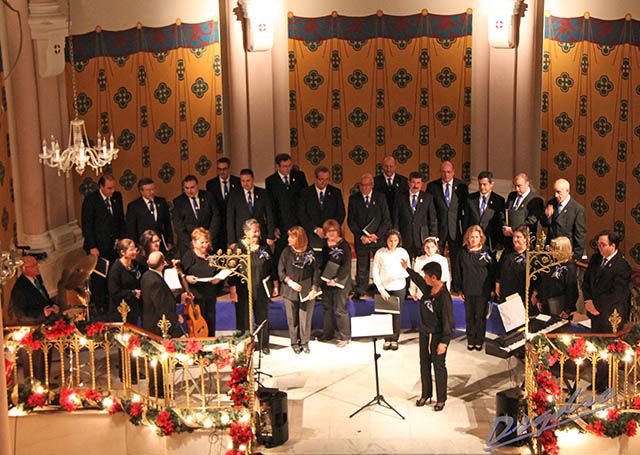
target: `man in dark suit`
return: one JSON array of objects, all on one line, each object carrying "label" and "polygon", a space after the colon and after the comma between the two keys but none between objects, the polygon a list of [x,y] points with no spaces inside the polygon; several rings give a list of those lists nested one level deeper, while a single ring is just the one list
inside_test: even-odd
[{"label": "man in dark suit", "polygon": [[409,177],[409,192],[398,194],[394,203],[393,222],[394,228],[400,231],[402,238],[403,246],[409,253],[412,259],[422,254],[422,244],[425,239],[430,236],[437,236],[437,218],[434,200],[432,195],[422,190],[423,181],[420,173],[416,172],[412,172]]},{"label": "man in dark suit", "polygon": [[278,262],[280,254],[287,245],[287,232],[289,228],[300,224],[297,215],[298,204],[300,192],[307,187],[307,181],[304,172],[293,168],[292,160],[290,154],[282,153],[275,156],[275,161],[277,169],[275,173],[267,177],[265,186],[270,196],[274,207],[276,246],[274,255],[276,265]]},{"label": "man in dark suit", "polygon": [[489,171],[481,171],[478,176],[478,183],[479,191],[472,193],[468,196],[464,211],[464,221],[463,225],[465,230],[474,225],[478,225],[482,228],[486,238],[486,244],[491,251],[496,251],[498,245],[502,245],[502,219],[505,208],[505,199],[493,191],[493,174]]},{"label": "man in dark suit", "polygon": [[395,159],[391,156],[388,156],[383,159],[382,166],[383,173],[375,176],[374,181],[374,191],[380,192],[385,194],[388,208],[390,214],[394,214],[394,205],[397,195],[404,194],[409,191],[409,182],[407,177],[400,175],[396,173],[397,163]]},{"label": "man in dark suit", "polygon": [[126,216],[127,236],[137,243],[140,237],[143,232],[150,229],[156,232],[161,237],[161,249],[165,255],[173,247],[173,233],[170,210],[167,202],[165,198],[155,196],[155,184],[151,178],[142,178],[138,183],[138,189],[141,196],[128,204]]},{"label": "man in dark suit", "polygon": [[206,188],[208,192],[212,193],[219,209],[221,226],[219,237],[217,243],[212,237],[213,244],[216,250],[219,248],[225,250],[228,245],[226,229],[227,225],[226,221],[227,205],[229,194],[234,190],[241,188],[240,178],[232,175],[230,169],[231,163],[230,159],[226,157],[222,157],[217,160],[216,167],[217,176],[207,181]]},{"label": "man in dark suit", "polygon": [[502,231],[506,249],[513,250],[513,233],[519,226],[526,226],[534,238],[537,234],[538,221],[542,218],[544,210],[544,200],[530,188],[530,181],[527,173],[519,173],[514,177],[513,182],[515,190],[508,195],[505,207],[505,211],[502,217]]},{"label": "man in dark suit", "polygon": [[[22,274],[16,281],[11,293],[9,312],[16,324],[40,324],[49,319],[55,318],[59,313],[59,307],[51,300],[43,282],[36,259],[32,256],[23,256]],[[44,355],[40,349],[32,352],[32,361],[34,377],[42,382],[45,378]],[[25,350],[20,350],[20,355],[26,378],[29,374],[29,361]]]},{"label": "man in dark suit", "polygon": [[[116,182],[112,175],[102,175],[98,181],[98,190],[88,193],[83,202],[81,212],[81,222],[84,241],[83,247],[86,253],[103,259],[112,262],[119,257],[115,248],[116,240],[125,237],[125,220],[121,193],[115,191]],[[105,313],[108,305],[107,292],[107,280],[97,274],[93,273],[90,280],[91,300],[98,312]]]},{"label": "man in dark suit", "polygon": [[450,161],[444,161],[441,165],[441,178],[430,182],[427,186],[427,192],[433,195],[438,219],[438,229],[439,247],[441,254],[445,255],[445,247],[448,246],[452,272],[452,292],[459,292],[461,288],[460,278],[458,268],[453,265],[457,263],[457,256],[462,244],[463,234],[462,230],[463,212],[468,194],[468,186],[460,180],[453,177],[455,173],[453,165]]},{"label": "man in dark suit", "polygon": [[347,223],[353,234],[356,254],[356,284],[353,298],[357,299],[369,290],[370,258],[383,244],[385,235],[391,227],[391,221],[385,197],[383,193],[373,191],[373,178],[371,174],[364,174],[361,178],[359,185],[360,191],[353,194],[349,197]]},{"label": "man in dark suit", "polygon": [[218,207],[211,193],[199,189],[198,179],[193,175],[187,175],[182,181],[183,193],[173,200],[172,218],[177,237],[177,246],[180,257],[188,250],[191,244],[191,234],[194,229],[198,227],[202,227],[208,230],[210,235],[212,244],[217,244],[217,240],[220,232],[220,216]]},{"label": "man in dark suit", "polygon": [[275,236],[275,222],[272,204],[269,195],[265,189],[254,186],[254,175],[252,169],[243,169],[240,173],[241,188],[230,193],[227,206],[227,233],[229,245],[233,249],[242,238],[243,234],[242,226],[245,221],[250,218],[254,218],[260,223],[261,231],[261,238],[266,239],[267,244],[273,248]]},{"label": "man in dark suit", "polygon": [[581,259],[585,252],[586,225],[584,208],[570,196],[570,185],[568,181],[564,179],[558,179],[554,184],[554,198],[547,202],[544,214],[541,220],[541,224],[548,229],[547,243],[550,244],[551,240],[557,237],[564,236],[571,240],[574,254],[574,259]]},{"label": "man in dark suit", "polygon": [[328,168],[324,166],[319,166],[314,170],[315,182],[301,191],[298,206],[298,219],[307,234],[311,248],[317,253],[321,251],[325,237],[325,234],[322,227],[324,222],[329,219],[335,219],[341,226],[344,221],[346,213],[341,190],[329,184],[330,178],[330,172]]}]

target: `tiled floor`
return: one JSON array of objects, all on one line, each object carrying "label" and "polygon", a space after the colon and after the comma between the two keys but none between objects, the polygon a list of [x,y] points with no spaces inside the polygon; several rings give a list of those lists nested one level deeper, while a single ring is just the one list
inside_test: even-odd
[{"label": "tiled floor", "polygon": [[[484,453],[485,445],[495,414],[495,396],[498,391],[512,387],[522,382],[522,368],[514,359],[510,363],[479,352],[467,352],[464,337],[452,341],[447,358],[449,377],[449,398],[443,412],[434,412],[432,406],[416,407],[415,402],[420,393],[420,386],[417,333],[402,334],[399,351],[381,351],[382,341],[378,341],[381,393],[392,406],[405,417],[404,421],[392,411],[380,406],[372,406],[352,418],[348,416],[375,396],[375,380],[372,341],[354,341],[343,349],[329,343],[311,342],[311,354],[294,354],[289,347],[287,338],[272,337],[272,355],[263,357],[263,370],[274,378],[264,378],[263,385],[275,387],[287,392],[289,407],[289,440],[282,446],[264,450],[265,453],[305,453],[326,454],[361,453],[412,453],[429,454],[460,453]],[[524,449],[500,449],[504,453],[524,453]],[[517,383],[513,376],[515,371],[518,376]]]}]

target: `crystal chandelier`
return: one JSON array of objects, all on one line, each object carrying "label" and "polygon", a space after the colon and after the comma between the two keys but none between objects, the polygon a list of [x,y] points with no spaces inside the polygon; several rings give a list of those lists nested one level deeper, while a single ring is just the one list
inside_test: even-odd
[{"label": "crystal chandelier", "polygon": [[[98,174],[107,165],[117,158],[118,149],[114,147],[114,138],[111,134],[109,142],[98,133],[95,145],[91,146],[86,130],[84,120],[79,118],[76,82],[76,71],[74,58],[73,41],[70,25],[69,26],[69,54],[70,58],[73,96],[73,105],[75,117],[70,123],[67,149],[62,150],[56,138],[52,135],[48,144],[44,139],[42,145],[42,152],[39,156],[40,162],[50,167],[58,169],[58,176],[63,172],[67,174],[74,168],[79,174],[83,174],[86,166],[90,167]],[[71,1],[69,3],[69,25],[71,19],[70,9]]]}]

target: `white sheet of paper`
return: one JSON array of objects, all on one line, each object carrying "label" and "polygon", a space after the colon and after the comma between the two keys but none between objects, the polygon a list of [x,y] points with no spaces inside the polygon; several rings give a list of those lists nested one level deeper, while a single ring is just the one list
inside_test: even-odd
[{"label": "white sheet of paper", "polygon": [[551,318],[551,316],[550,315],[542,314],[538,314],[535,318],[539,320],[544,322],[548,322]]},{"label": "white sheet of paper", "polygon": [[591,329],[591,319],[588,319],[580,321],[579,320],[578,324],[590,329]]},{"label": "white sheet of paper", "polygon": [[520,296],[516,293],[511,295],[506,298],[506,301],[498,305],[498,309],[506,332],[510,331],[524,325],[526,316],[524,305]]},{"label": "white sheet of paper", "polygon": [[231,274],[232,270],[230,269],[221,269],[215,276],[211,277],[207,277],[197,278],[198,283],[199,282],[211,282],[214,280],[218,279],[221,281],[225,279]]},{"label": "white sheet of paper", "polygon": [[165,282],[171,290],[177,290],[182,288],[178,275],[176,268],[164,268],[164,278]]},{"label": "white sheet of paper", "polygon": [[371,337],[378,337],[389,336],[393,334],[392,314],[373,314],[368,316],[352,317],[351,320],[351,326],[352,338]]}]

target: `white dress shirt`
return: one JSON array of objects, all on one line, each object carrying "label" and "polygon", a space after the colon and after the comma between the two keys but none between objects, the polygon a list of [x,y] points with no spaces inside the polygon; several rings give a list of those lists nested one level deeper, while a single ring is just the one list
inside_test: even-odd
[{"label": "white dress shirt", "polygon": [[401,264],[401,260],[405,260],[409,263],[410,259],[407,251],[401,247],[397,247],[394,251],[390,251],[385,246],[376,252],[373,261],[372,274],[374,283],[381,294],[383,290],[390,291],[395,291],[404,289],[406,285],[406,280],[408,274]]},{"label": "white dress shirt", "polygon": [[[427,263],[434,262],[440,264],[442,271],[441,280],[446,286],[449,291],[450,289],[451,275],[449,269],[449,265],[447,259],[443,256],[437,253],[429,258],[426,254],[416,258],[412,269],[422,276],[422,269]],[[409,295],[417,295],[419,299],[422,297],[422,293],[412,280],[411,282],[409,290]]]}]

